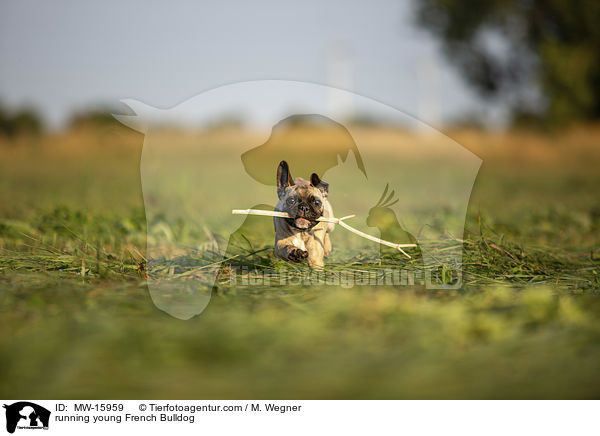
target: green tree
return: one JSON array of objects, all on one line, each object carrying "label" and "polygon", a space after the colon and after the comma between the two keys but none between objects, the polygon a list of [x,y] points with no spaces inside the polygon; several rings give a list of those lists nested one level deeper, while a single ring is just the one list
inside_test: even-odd
[{"label": "green tree", "polygon": [[15,112],[10,112],[6,110],[0,104],[0,134],[10,137],[22,134],[38,134],[42,131],[44,127],[42,119],[34,109],[28,108],[23,108]]},{"label": "green tree", "polygon": [[416,21],[441,39],[447,58],[459,68],[465,79],[485,97],[503,99],[511,104],[516,122],[528,115],[554,125],[576,120],[598,120],[600,116],[600,0],[492,0],[482,1],[452,0],[417,0]]}]

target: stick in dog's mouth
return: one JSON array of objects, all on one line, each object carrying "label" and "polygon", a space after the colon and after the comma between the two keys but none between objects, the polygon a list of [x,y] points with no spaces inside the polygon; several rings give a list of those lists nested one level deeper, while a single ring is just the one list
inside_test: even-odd
[{"label": "stick in dog's mouth", "polygon": [[[363,238],[394,248],[398,250],[407,257],[410,258],[412,257],[401,248],[417,247],[417,244],[398,244],[383,240],[367,234],[352,227],[345,223],[344,220],[355,217],[355,215],[349,215],[341,218],[329,217],[321,217],[316,220],[319,221],[331,222],[339,225]],[[286,213],[279,211],[270,211],[250,209],[234,209],[231,214],[242,215],[250,215],[267,216],[285,218],[291,220],[295,220]]]},{"label": "stick in dog's mouth", "polygon": [[313,220],[310,220],[306,218],[302,217],[298,217],[294,218],[287,218],[288,223],[294,227],[300,230],[307,230],[313,227],[318,224],[318,223],[317,219]]}]

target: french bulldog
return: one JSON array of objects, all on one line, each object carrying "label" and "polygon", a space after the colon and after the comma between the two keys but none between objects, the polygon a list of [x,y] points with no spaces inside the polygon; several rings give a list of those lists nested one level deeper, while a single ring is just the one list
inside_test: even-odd
[{"label": "french bulldog", "polygon": [[288,165],[286,161],[281,161],[277,170],[277,193],[279,200],[275,208],[276,211],[286,212],[291,218],[274,217],[275,237],[275,254],[281,258],[294,262],[301,262],[306,259],[311,268],[322,268],[324,264],[324,257],[328,256],[332,249],[330,234],[336,226],[332,223],[316,221],[321,217],[333,217],[333,211],[328,199],[329,185],[321,180],[317,174],[313,173],[309,181],[300,178],[292,179]]}]

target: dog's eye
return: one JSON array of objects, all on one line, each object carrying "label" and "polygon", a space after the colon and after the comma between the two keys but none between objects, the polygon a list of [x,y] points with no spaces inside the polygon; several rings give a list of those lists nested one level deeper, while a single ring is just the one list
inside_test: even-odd
[{"label": "dog's eye", "polygon": [[318,207],[320,207],[322,203],[319,199],[314,199],[314,204]]},{"label": "dog's eye", "polygon": [[292,197],[290,197],[287,199],[287,203],[291,205],[295,204],[296,203],[296,199]]}]

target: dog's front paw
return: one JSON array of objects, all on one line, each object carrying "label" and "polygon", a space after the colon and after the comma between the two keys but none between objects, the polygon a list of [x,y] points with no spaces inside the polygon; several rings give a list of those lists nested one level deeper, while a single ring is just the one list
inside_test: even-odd
[{"label": "dog's front paw", "polygon": [[308,257],[308,252],[297,248],[293,248],[295,249],[291,249],[288,255],[288,260],[292,261],[293,262],[300,262]]}]

